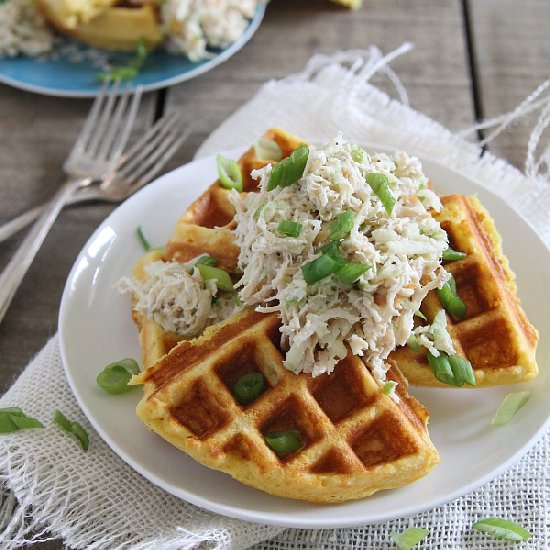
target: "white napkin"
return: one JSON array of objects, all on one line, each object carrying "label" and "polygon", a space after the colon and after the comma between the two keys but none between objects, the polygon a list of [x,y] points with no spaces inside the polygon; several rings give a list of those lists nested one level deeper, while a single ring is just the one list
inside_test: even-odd
[{"label": "white napkin", "polygon": [[[472,536],[469,526],[482,516],[505,516],[522,524],[535,535],[523,548],[549,548],[548,517],[548,472],[550,441],[548,434],[512,469],[474,493],[412,517],[354,529],[304,531],[268,527],[222,517],[186,503],[152,485],[120,460],[96,434],[76,404],[63,372],[56,338],[50,341],[0,401],[0,407],[21,405],[29,415],[44,420],[46,429],[0,436],[0,546],[7,549],[50,538],[62,537],[70,547],[89,548],[183,549],[203,545],[208,548],[245,548],[256,544],[263,549],[301,549],[395,548],[388,534],[414,525],[429,528],[431,535],[422,549],[505,548],[510,544]],[[216,130],[200,149],[199,156],[250,144],[268,127],[279,126],[305,138],[321,140],[342,131],[350,141],[387,144],[442,162],[491,188],[498,186],[498,192],[528,219],[549,246],[550,242],[550,189],[535,160],[529,166],[529,179],[511,166],[487,153],[480,161],[478,146],[467,142],[406,105],[406,93],[395,74],[388,68],[389,59],[409,49],[408,44],[384,58],[376,48],[359,52],[343,52],[330,56],[314,56],[303,73],[266,84],[257,95]],[[54,409],[60,409],[66,416],[82,423],[90,435],[90,450],[84,454],[73,440],[51,425]],[[376,71],[385,72],[395,85],[402,102],[394,101],[367,82]]]}]

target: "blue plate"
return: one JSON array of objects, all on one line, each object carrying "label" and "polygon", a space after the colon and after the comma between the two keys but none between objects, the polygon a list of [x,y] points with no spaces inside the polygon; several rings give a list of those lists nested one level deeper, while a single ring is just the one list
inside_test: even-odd
[{"label": "blue plate", "polygon": [[[99,70],[86,56],[86,46],[79,46],[83,59],[78,61],[69,60],[67,55],[62,54],[56,59],[41,59],[26,57],[8,58],[0,58],[0,82],[22,89],[40,94],[67,97],[92,97],[98,94],[101,84],[98,79]],[[245,43],[252,37],[262,21],[265,10],[265,3],[260,3],[253,18],[242,36],[234,43],[226,49],[214,52],[214,58],[198,62],[191,62],[184,56],[160,51],[152,53],[147,60],[142,70],[133,82],[137,85],[143,85],[146,92],[182,82],[208,71],[225,61],[242,48]],[[109,52],[108,56],[113,65],[124,64],[133,55]]]}]

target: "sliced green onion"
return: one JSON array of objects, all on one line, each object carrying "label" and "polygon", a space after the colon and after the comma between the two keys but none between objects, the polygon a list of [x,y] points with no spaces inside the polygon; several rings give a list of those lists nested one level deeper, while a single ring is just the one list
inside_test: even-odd
[{"label": "sliced green onion", "polygon": [[422,528],[410,528],[399,534],[395,532],[390,532],[390,537],[395,541],[397,550],[410,550],[429,535],[429,530]]},{"label": "sliced green onion", "polygon": [[458,261],[464,259],[467,255],[466,253],[458,251],[456,251],[449,247],[447,250],[443,251],[442,255],[442,259],[445,261]]},{"label": "sliced green onion", "polygon": [[457,290],[456,281],[454,278],[455,277],[451,275],[450,279],[449,279],[448,283],[451,289],[454,294],[457,294]]},{"label": "sliced green onion", "polygon": [[427,317],[419,310],[418,310],[414,312],[414,316],[415,316],[426,321],[427,321]]},{"label": "sliced green onion", "polygon": [[496,426],[501,426],[507,424],[514,417],[518,410],[526,404],[530,396],[530,391],[521,391],[509,394],[508,394],[498,408],[494,417],[491,422],[491,425]]},{"label": "sliced green onion", "polygon": [[444,284],[442,288],[437,290],[438,296],[443,307],[452,315],[462,320],[466,318],[467,310],[466,305],[456,292],[456,284],[452,276],[448,282]]},{"label": "sliced green onion", "polygon": [[459,385],[467,384],[472,386],[476,385],[476,381],[474,372],[471,363],[466,359],[460,356],[456,355],[449,356],[449,360],[455,380]]},{"label": "sliced green onion", "polygon": [[254,401],[263,391],[265,384],[263,373],[253,372],[244,375],[237,381],[233,388],[233,394],[238,401],[243,405],[247,405]]},{"label": "sliced green onion", "polygon": [[66,418],[58,409],[54,413],[54,422],[64,430],[68,432],[71,432],[72,426],[71,421]]},{"label": "sliced green onion", "polygon": [[465,384],[476,385],[475,377],[471,363],[465,358],[455,355],[450,356],[442,352],[436,357],[428,351],[428,361],[433,372],[437,379],[446,384],[459,387]]},{"label": "sliced green onion", "polygon": [[302,228],[302,224],[289,220],[281,220],[278,225],[277,229],[279,233],[292,237],[298,237],[300,233]]},{"label": "sliced green onion", "polygon": [[363,162],[365,157],[366,153],[364,149],[358,145],[353,145],[351,149],[351,153],[353,161],[360,163]]},{"label": "sliced green onion", "polygon": [[352,229],[354,224],[354,216],[353,211],[348,210],[337,216],[337,217],[330,225],[329,239],[332,241],[337,241],[342,239],[348,235]]},{"label": "sliced green onion", "polygon": [[387,395],[391,394],[394,389],[397,385],[398,384],[394,381],[387,381],[383,386],[383,392],[386,396]]},{"label": "sliced green onion", "polygon": [[124,359],[109,364],[99,373],[96,379],[97,384],[104,390],[111,394],[116,395],[128,392],[133,388],[128,384],[133,375],[140,372],[137,362],[132,359]]},{"label": "sliced green onion", "polygon": [[322,254],[321,256],[306,264],[301,268],[304,279],[307,284],[313,284],[330,275],[337,272],[341,266],[341,262],[337,261],[328,254]]},{"label": "sliced green onion", "polygon": [[346,262],[337,270],[337,276],[343,283],[348,284],[352,284],[357,281],[358,278],[372,267],[371,264],[365,263],[350,262]]},{"label": "sliced green onion", "polygon": [[24,416],[23,410],[21,408],[17,407],[6,407],[4,408],[0,408],[0,414],[2,413],[6,413],[12,415],[20,416]]},{"label": "sliced green onion", "polygon": [[339,241],[331,241],[321,247],[321,251],[325,254],[329,256],[337,262],[342,263],[346,261],[340,253],[339,250],[341,242]]},{"label": "sliced green onion", "polygon": [[456,384],[451,365],[448,358],[446,354],[442,353],[437,357],[430,352],[428,352],[427,356],[429,364],[436,378],[440,381],[446,384],[456,386]]},{"label": "sliced green onion", "polygon": [[298,429],[291,429],[293,430],[280,431],[276,431],[265,434],[264,438],[269,447],[274,451],[281,454],[294,452],[302,447],[301,435]]},{"label": "sliced green onion", "polygon": [[36,419],[25,416],[17,415],[12,415],[11,419],[16,426],[18,430],[38,428],[42,428],[44,427],[42,423]]},{"label": "sliced green onion", "polygon": [[75,421],[71,421],[67,418],[57,409],[54,414],[54,422],[62,429],[66,432],[71,434],[75,436],[78,440],[83,450],[87,451],[89,447],[89,440],[87,432],[84,429],[79,423]]},{"label": "sliced green onion", "polygon": [[206,265],[210,266],[215,267],[219,264],[218,260],[209,255],[202,255],[197,261],[195,265]]},{"label": "sliced green onion", "polygon": [[388,178],[384,174],[378,173],[368,173],[365,177],[366,181],[371,187],[376,195],[380,199],[389,217],[392,214],[396,201],[391,192],[389,186]]},{"label": "sliced green onion", "polygon": [[127,65],[113,68],[109,71],[99,73],[98,77],[100,81],[105,82],[133,80],[137,76],[142,69],[145,62],[149,54],[146,42],[142,37],[137,44],[136,53],[134,57]]},{"label": "sliced green onion", "polygon": [[17,427],[13,421],[12,415],[5,413],[0,413],[0,434],[5,433],[11,433],[17,431]]},{"label": "sliced green onion", "polygon": [[267,191],[271,191],[277,187],[287,187],[297,182],[303,175],[308,160],[309,150],[306,145],[302,145],[292,152],[289,157],[282,160],[273,166],[267,186]]},{"label": "sliced green onion", "polygon": [[221,186],[227,189],[235,189],[239,192],[242,192],[243,188],[242,175],[241,169],[236,161],[225,157],[219,153],[216,157],[218,174],[220,183]]},{"label": "sliced green onion", "polygon": [[418,353],[420,350],[420,346],[418,342],[417,338],[415,334],[411,334],[407,340],[406,344],[414,353]]},{"label": "sliced green onion", "polygon": [[229,274],[225,271],[219,268],[208,265],[202,264],[197,264],[196,266],[200,272],[201,276],[204,281],[215,280],[218,288],[226,291],[233,292],[234,288]]},{"label": "sliced green onion", "polygon": [[141,226],[137,226],[136,233],[139,240],[143,248],[146,252],[150,251],[152,247],[151,246],[149,242],[145,237]]},{"label": "sliced green onion", "polygon": [[36,419],[27,416],[20,407],[7,407],[0,409],[0,434],[5,433],[12,433],[21,430],[38,428],[42,428],[44,427],[42,423]]},{"label": "sliced green onion", "polygon": [[273,161],[277,162],[281,160],[283,154],[281,149],[275,140],[264,137],[261,137],[258,141],[254,146],[254,150],[255,154],[259,159],[267,161]]},{"label": "sliced green onion", "polygon": [[499,518],[486,518],[474,524],[472,528],[487,533],[497,539],[516,541],[518,542],[527,540],[532,536],[530,532],[521,526],[513,522]]}]

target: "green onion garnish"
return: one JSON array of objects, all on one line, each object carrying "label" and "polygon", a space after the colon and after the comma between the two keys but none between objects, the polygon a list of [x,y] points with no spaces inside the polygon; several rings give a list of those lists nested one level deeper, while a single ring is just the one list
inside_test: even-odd
[{"label": "green onion garnish", "polygon": [[383,392],[385,395],[389,395],[397,385],[398,384],[394,381],[387,381],[383,386]]},{"label": "green onion garnish", "polygon": [[136,233],[139,240],[143,248],[146,252],[150,251],[152,247],[151,246],[149,242],[145,237],[141,226],[137,226]]},{"label": "green onion garnish", "polygon": [[389,186],[388,178],[384,174],[378,173],[368,173],[365,177],[367,183],[369,184],[376,195],[382,203],[388,215],[391,216],[396,201],[391,192]]},{"label": "green onion garnish", "polygon": [[206,265],[215,267],[219,264],[218,260],[209,255],[202,255],[197,261],[195,265]]},{"label": "green onion garnish", "polygon": [[337,276],[343,283],[348,284],[352,284],[364,273],[369,270],[372,266],[367,263],[359,263],[346,261],[337,271]]},{"label": "green onion garnish", "polygon": [[298,237],[300,233],[302,228],[302,224],[289,220],[281,220],[278,225],[277,229],[279,233],[292,237]]},{"label": "green onion garnish", "polygon": [[518,410],[526,404],[530,396],[530,391],[521,391],[509,394],[508,394],[498,408],[494,417],[491,422],[491,426],[501,426],[506,424],[514,417]]},{"label": "green onion garnish", "polygon": [[239,192],[242,192],[243,188],[242,175],[241,169],[236,161],[225,157],[220,154],[216,156],[218,174],[220,183],[221,186],[227,189],[235,189]]},{"label": "green onion garnish", "polygon": [[450,356],[442,352],[436,358],[432,353],[428,352],[427,356],[429,364],[436,378],[440,381],[448,385],[457,386],[462,386],[465,384],[476,385],[475,376],[470,362],[463,358],[455,355]]},{"label": "green onion garnish", "polygon": [[277,187],[287,187],[297,182],[303,175],[308,160],[309,150],[306,145],[302,145],[295,150],[286,158],[282,160],[273,166],[267,186],[267,191],[271,191]]},{"label": "green onion garnish", "polygon": [[418,353],[420,350],[420,346],[418,342],[417,338],[415,334],[411,334],[407,340],[406,344],[414,353]]},{"label": "green onion garnish", "polygon": [[325,254],[329,256],[334,260],[341,263],[345,262],[344,257],[340,254],[339,250],[341,242],[339,241],[331,241],[321,247],[321,251]]},{"label": "green onion garnish", "polygon": [[136,361],[132,359],[124,359],[109,364],[99,373],[96,379],[97,384],[104,390],[111,394],[116,395],[128,392],[133,388],[128,384],[133,374],[139,373],[139,367]]},{"label": "green onion garnish", "polygon": [[449,356],[449,360],[455,380],[461,385],[465,384],[472,385],[472,386],[476,385],[476,381],[473,369],[471,363],[466,359],[460,356],[456,355]]},{"label": "green onion garnish", "polygon": [[146,42],[142,37],[137,44],[135,56],[131,59],[127,65],[114,68],[106,72],[101,72],[98,76],[100,81],[104,82],[121,81],[125,81],[134,79],[142,69],[145,62],[149,54]]},{"label": "green onion garnish", "polygon": [[532,536],[530,532],[518,524],[499,518],[486,518],[474,524],[472,528],[487,533],[497,539],[516,541],[526,541]]},{"label": "green onion garnish", "polygon": [[232,292],[234,291],[234,287],[229,274],[225,271],[219,268],[210,265],[200,264],[196,264],[201,276],[204,281],[215,280],[217,287],[221,290]]},{"label": "green onion garnish", "polygon": [[414,312],[414,316],[415,316],[426,321],[427,321],[427,317],[419,310],[418,310]]},{"label": "green onion garnish", "polygon": [[462,320],[466,318],[467,312],[466,305],[456,292],[456,283],[452,275],[451,278],[448,282],[444,284],[442,288],[437,290],[438,296],[443,307],[452,315]]},{"label": "green onion garnish", "polygon": [[253,372],[244,375],[237,381],[233,388],[233,394],[238,401],[243,405],[247,405],[254,401],[262,392],[265,386],[263,373]]},{"label": "green onion garnish", "polygon": [[399,534],[395,532],[390,532],[390,537],[395,541],[397,550],[410,550],[413,548],[421,541],[429,535],[429,530],[422,528],[410,528]]},{"label": "green onion garnish", "polygon": [[42,428],[44,427],[42,423],[36,419],[27,416],[20,407],[7,407],[5,408],[0,408],[0,434],[5,433],[12,433],[21,430],[27,429]]},{"label": "green onion garnish", "polygon": [[365,158],[366,153],[363,148],[358,145],[353,145],[351,149],[351,153],[353,161],[360,163],[364,161],[364,156]]},{"label": "green onion garnish", "polygon": [[348,235],[352,229],[354,224],[354,215],[351,210],[347,210],[347,211],[340,214],[330,225],[329,239],[332,241],[338,241],[342,239]]},{"label": "green onion garnish", "polygon": [[83,450],[87,451],[89,447],[89,440],[87,432],[84,429],[79,423],[75,421],[71,421],[64,416],[59,410],[56,410],[54,414],[54,421],[62,430],[75,436],[78,440]]},{"label": "green onion garnish", "polygon": [[293,430],[280,431],[276,431],[265,434],[264,438],[268,446],[274,451],[281,454],[294,452],[302,447],[301,435],[298,429],[291,429]]},{"label": "green onion garnish", "polygon": [[258,141],[254,146],[255,155],[261,160],[279,162],[282,158],[282,151],[281,149],[275,140],[263,137],[258,140]]},{"label": "green onion garnish", "polygon": [[442,259],[445,261],[458,261],[464,259],[467,255],[466,253],[458,251],[456,251],[449,247],[447,250],[443,251],[442,255]]},{"label": "green onion garnish", "polygon": [[329,255],[327,254],[322,254],[321,256],[306,264],[301,268],[304,279],[307,284],[313,284],[330,275],[337,272],[342,264]]}]

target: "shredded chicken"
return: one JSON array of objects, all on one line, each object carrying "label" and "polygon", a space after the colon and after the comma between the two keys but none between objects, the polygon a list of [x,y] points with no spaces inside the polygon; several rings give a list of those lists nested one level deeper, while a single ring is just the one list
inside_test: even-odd
[{"label": "shredded chicken", "polygon": [[213,56],[207,48],[225,48],[238,39],[246,29],[248,22],[254,15],[258,0],[166,0],[162,6],[162,15],[169,39],[168,45],[171,50],[185,53],[191,61],[199,61]]},{"label": "shredded chicken", "polygon": [[145,270],[148,277],[144,282],[132,277],[125,277],[117,283],[117,289],[123,293],[132,293],[135,299],[134,307],[135,311],[156,322],[166,330],[184,337],[198,336],[206,327],[227,318],[239,309],[235,293],[219,292],[215,280],[203,281],[198,270],[194,265],[200,256],[186,263],[157,261],[146,265]]},{"label": "shredded chicken", "polygon": [[[239,267],[243,273],[238,285],[242,302],[263,312],[278,311],[282,320],[282,344],[287,349],[285,366],[292,371],[319,374],[332,372],[336,363],[346,355],[348,346],[365,361],[380,384],[385,381],[387,355],[398,346],[405,344],[413,329],[413,315],[428,292],[443,285],[450,277],[441,266],[441,254],[448,246],[446,234],[429,212],[430,208],[437,211],[441,207],[439,199],[429,188],[419,160],[404,153],[370,155],[362,151],[358,158],[357,151],[340,136],[328,144],[318,147],[310,144],[307,164],[302,177],[295,184],[266,191],[272,168],[271,164],[251,174],[260,181],[260,192],[243,195],[233,192],[230,198],[236,209],[236,243],[240,246]],[[306,284],[301,267],[322,255],[321,247],[329,242],[330,223],[347,210],[353,211],[353,227],[341,242],[340,253],[349,261],[371,264],[370,268],[352,285],[343,283],[333,274],[313,284]],[[364,177],[373,172],[385,175],[396,203],[392,215],[388,215],[382,203]],[[303,224],[298,237],[287,237],[277,231],[280,220],[289,220]],[[425,329],[420,344],[434,346],[434,333]]]}]

